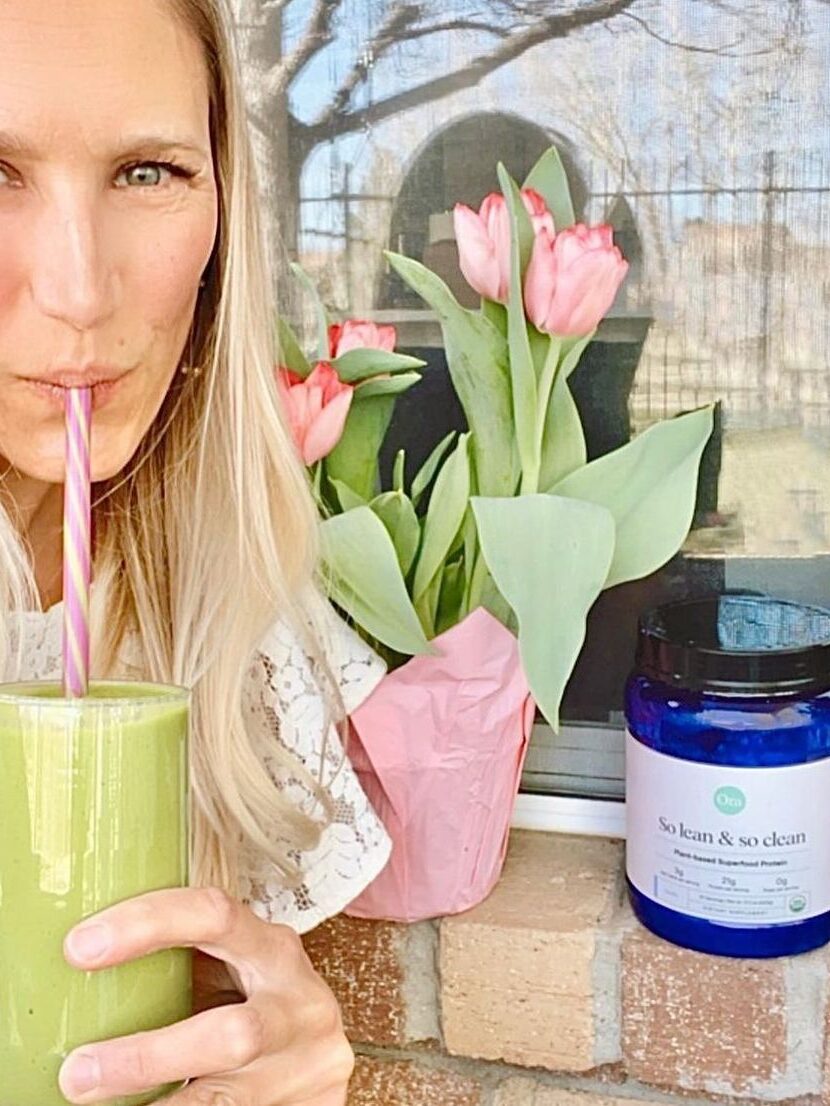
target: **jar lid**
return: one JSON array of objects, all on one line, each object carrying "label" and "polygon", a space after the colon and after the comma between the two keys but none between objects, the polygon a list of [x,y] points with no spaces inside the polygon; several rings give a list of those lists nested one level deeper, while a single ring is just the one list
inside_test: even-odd
[{"label": "jar lid", "polygon": [[773,695],[800,691],[818,693],[830,689],[830,610],[750,593],[729,593],[668,604],[645,613],[640,619],[637,653],[637,669],[650,678],[688,689],[751,696]]}]

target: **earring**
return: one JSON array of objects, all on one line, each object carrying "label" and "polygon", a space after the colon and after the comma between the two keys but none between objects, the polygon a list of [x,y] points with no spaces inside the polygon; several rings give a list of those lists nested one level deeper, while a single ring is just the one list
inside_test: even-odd
[{"label": "earring", "polygon": [[190,376],[197,379],[202,373],[202,366],[183,364],[180,369],[181,376]]}]

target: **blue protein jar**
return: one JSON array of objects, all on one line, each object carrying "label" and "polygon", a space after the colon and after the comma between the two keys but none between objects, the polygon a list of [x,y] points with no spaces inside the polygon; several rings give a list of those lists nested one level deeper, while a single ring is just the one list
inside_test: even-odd
[{"label": "blue protein jar", "polygon": [[645,614],[640,621],[636,667],[626,688],[627,872],[630,900],[640,921],[654,933],[684,947],[720,955],[757,958],[794,954],[821,946],[830,940],[830,695],[830,611],[757,595],[728,594],[667,605]]}]

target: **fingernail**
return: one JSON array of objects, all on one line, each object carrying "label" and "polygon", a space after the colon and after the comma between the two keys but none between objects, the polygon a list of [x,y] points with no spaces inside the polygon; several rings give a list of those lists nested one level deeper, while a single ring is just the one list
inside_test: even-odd
[{"label": "fingernail", "polygon": [[109,930],[103,925],[95,924],[72,931],[67,938],[67,948],[73,957],[80,960],[98,960],[110,949],[111,941]]},{"label": "fingernail", "polygon": [[70,1058],[61,1070],[60,1076],[61,1090],[71,1095],[85,1094],[99,1086],[101,1080],[100,1067],[97,1059],[93,1055],[81,1053]]}]

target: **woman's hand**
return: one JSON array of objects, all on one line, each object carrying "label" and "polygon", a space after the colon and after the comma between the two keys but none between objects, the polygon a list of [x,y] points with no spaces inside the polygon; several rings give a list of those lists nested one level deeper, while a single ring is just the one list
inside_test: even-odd
[{"label": "woman's hand", "polygon": [[[85,1104],[143,1092],[187,1078],[195,1080],[163,1100],[169,1106],[344,1106],[353,1059],[334,996],[312,967],[296,934],[287,927],[266,923],[222,891],[211,887],[153,891],[113,906],[78,925],[67,937],[64,954],[71,965],[88,971],[108,967],[166,948],[192,946],[227,964],[246,1001],[208,1009],[172,1026],[81,1047],[67,1057],[60,1071],[60,1089],[72,1103]],[[96,957],[83,957],[73,939],[94,924],[104,926],[111,942],[108,951]],[[89,1070],[95,1082],[82,1084],[81,1075]]]}]

